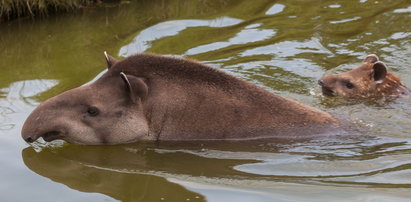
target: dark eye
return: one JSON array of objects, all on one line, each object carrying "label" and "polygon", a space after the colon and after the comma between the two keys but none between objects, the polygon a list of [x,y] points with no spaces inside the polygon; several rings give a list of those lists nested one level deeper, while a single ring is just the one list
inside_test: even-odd
[{"label": "dark eye", "polygon": [[349,89],[355,88],[354,87],[354,85],[350,82],[348,82],[344,85]]},{"label": "dark eye", "polygon": [[99,112],[98,108],[94,107],[90,107],[87,109],[87,113],[91,116],[96,116],[100,113]]}]

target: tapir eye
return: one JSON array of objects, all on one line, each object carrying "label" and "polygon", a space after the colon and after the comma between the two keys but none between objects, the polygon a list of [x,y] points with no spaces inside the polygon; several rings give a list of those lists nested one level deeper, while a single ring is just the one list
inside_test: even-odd
[{"label": "tapir eye", "polygon": [[99,113],[99,109],[95,107],[90,107],[87,109],[87,113],[91,116],[97,116]]},{"label": "tapir eye", "polygon": [[349,89],[355,88],[354,87],[354,85],[350,82],[348,82],[344,85]]}]

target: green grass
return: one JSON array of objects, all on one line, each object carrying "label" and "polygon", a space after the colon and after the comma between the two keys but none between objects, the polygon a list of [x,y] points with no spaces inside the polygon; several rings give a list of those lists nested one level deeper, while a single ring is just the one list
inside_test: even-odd
[{"label": "green grass", "polygon": [[98,2],[98,0],[0,0],[0,21],[10,20],[21,17],[30,17],[47,16],[49,13],[64,12],[70,11],[76,9],[94,2]]}]

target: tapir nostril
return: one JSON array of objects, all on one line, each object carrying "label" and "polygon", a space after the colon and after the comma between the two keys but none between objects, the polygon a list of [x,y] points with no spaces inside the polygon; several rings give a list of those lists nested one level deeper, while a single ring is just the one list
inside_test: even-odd
[{"label": "tapir nostril", "polygon": [[25,140],[25,141],[30,143],[34,142],[34,139],[31,137],[27,137]]}]

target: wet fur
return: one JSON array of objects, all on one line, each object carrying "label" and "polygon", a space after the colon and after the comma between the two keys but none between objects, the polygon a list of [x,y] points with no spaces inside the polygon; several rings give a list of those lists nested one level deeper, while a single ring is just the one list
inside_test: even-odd
[{"label": "wet fur", "polygon": [[262,137],[284,136],[295,137],[316,134],[326,132],[331,128],[337,125],[338,121],[326,113],[276,95],[250,82],[238,78],[219,70],[191,60],[147,54],[139,54],[130,57],[114,65],[108,74],[115,76],[120,72],[146,78],[150,89],[148,99],[145,105],[146,116],[149,121],[150,131],[157,139],[172,140],[211,139],[250,139]]},{"label": "wet fur", "polygon": [[[410,94],[410,90],[406,86],[402,84],[400,78],[396,76],[392,73],[387,71],[385,64],[379,61],[378,57],[374,55],[369,55],[364,61],[362,65],[349,71],[338,74],[325,76],[318,81],[322,89],[324,95],[351,98],[371,98],[394,97]],[[381,70],[375,69],[375,65],[378,65],[385,70],[384,76],[378,81],[373,77],[376,72]],[[349,81],[354,87],[350,89],[346,85]]]}]

